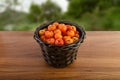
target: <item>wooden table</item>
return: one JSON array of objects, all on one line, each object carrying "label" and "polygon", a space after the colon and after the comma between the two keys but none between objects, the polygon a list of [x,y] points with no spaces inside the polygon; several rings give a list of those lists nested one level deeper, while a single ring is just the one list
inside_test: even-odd
[{"label": "wooden table", "polygon": [[39,45],[36,42],[33,38],[33,32],[22,32],[24,31],[18,32],[20,31],[12,32],[7,32],[1,31],[0,34],[0,80],[120,80],[120,32],[118,31],[87,31],[87,35],[85,40],[84,42],[79,49],[77,60],[72,63],[72,64],[65,68],[58,69],[50,66],[45,62],[42,56]]}]

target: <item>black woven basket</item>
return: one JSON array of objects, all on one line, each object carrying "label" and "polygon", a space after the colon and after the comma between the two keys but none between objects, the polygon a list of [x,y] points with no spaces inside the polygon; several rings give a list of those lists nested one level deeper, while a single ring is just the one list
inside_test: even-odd
[{"label": "black woven basket", "polygon": [[76,59],[76,54],[77,56],[78,49],[80,45],[80,43],[82,43],[84,39],[86,33],[85,32],[82,27],[74,23],[66,21],[58,21],[56,22],[67,24],[76,26],[76,28],[79,32],[80,38],[77,42],[74,43],[61,46],[53,45],[45,43],[41,40],[40,41],[39,30],[40,30],[46,27],[56,21],[52,21],[50,22],[49,22],[40,26],[36,28],[34,35],[34,39],[38,42],[41,48],[42,52],[43,55],[46,62],[50,65],[54,67],[59,68],[65,67],[70,64]]}]

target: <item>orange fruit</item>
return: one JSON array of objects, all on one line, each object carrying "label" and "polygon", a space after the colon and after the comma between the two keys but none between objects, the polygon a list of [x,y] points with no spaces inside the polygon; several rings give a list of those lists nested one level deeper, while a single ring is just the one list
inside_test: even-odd
[{"label": "orange fruit", "polygon": [[39,35],[44,35],[45,34],[45,30],[43,29],[39,31]]},{"label": "orange fruit", "polygon": [[49,44],[54,44],[55,43],[55,39],[53,38],[48,38],[50,39],[46,39],[46,42]]},{"label": "orange fruit", "polygon": [[69,38],[65,38],[64,40],[65,44],[69,44],[73,43],[73,39]]},{"label": "orange fruit", "polygon": [[76,32],[76,27],[75,26],[71,26],[73,31]]},{"label": "orange fruit", "polygon": [[62,32],[66,32],[67,28],[68,27],[64,24],[59,24],[58,29],[62,30],[60,31]]},{"label": "orange fruit", "polygon": [[75,26],[67,25],[67,30],[74,30],[72,31],[76,32],[76,27]]},{"label": "orange fruit", "polygon": [[80,37],[79,34],[74,34],[76,35],[74,36],[79,38]]},{"label": "orange fruit", "polygon": [[57,28],[59,24],[58,22],[54,22],[53,25],[55,25]]},{"label": "orange fruit", "polygon": [[53,31],[45,31],[45,36],[46,38],[50,38],[54,36],[54,35]]},{"label": "orange fruit", "polygon": [[44,35],[43,34],[40,38],[41,40],[45,42],[46,40],[46,39]]},{"label": "orange fruit", "polygon": [[55,41],[55,45],[64,45],[64,43],[63,39],[56,39]]},{"label": "orange fruit", "polygon": [[67,35],[71,37],[75,36],[75,34],[73,30],[68,30],[67,33]]},{"label": "orange fruit", "polygon": [[70,39],[72,37],[68,36],[64,36],[63,39],[65,40],[66,39]]},{"label": "orange fruit", "polygon": [[55,31],[54,29],[54,34],[61,34],[62,33],[61,30],[57,29]]},{"label": "orange fruit", "polygon": [[75,34],[79,34],[79,32],[77,31],[75,31]]},{"label": "orange fruit", "polygon": [[56,29],[56,26],[54,25],[49,25],[48,28],[49,31],[52,31]]},{"label": "orange fruit", "polygon": [[77,37],[72,37],[73,41],[74,42],[78,41],[79,38]]},{"label": "orange fruit", "polygon": [[55,39],[59,39],[63,37],[61,34],[55,34],[54,37]]},{"label": "orange fruit", "polygon": [[70,25],[65,25],[67,26],[67,30],[72,30],[72,26]]}]

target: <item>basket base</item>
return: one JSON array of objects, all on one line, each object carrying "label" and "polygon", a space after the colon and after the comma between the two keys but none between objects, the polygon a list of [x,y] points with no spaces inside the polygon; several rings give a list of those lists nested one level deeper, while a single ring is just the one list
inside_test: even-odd
[{"label": "basket base", "polygon": [[54,67],[57,68],[62,68],[66,67],[72,63],[73,63],[76,58],[76,54],[73,59],[72,57],[70,60],[66,61],[57,61],[59,62],[52,60],[53,61],[47,60],[44,56],[44,58],[48,65],[49,63],[49,65]]}]

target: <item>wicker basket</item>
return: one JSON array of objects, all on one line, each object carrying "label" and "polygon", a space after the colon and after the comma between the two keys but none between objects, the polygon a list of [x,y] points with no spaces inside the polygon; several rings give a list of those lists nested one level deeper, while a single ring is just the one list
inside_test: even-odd
[{"label": "wicker basket", "polygon": [[40,37],[38,33],[39,31],[40,30],[46,27],[56,21],[53,21],[48,23],[47,23],[40,26],[36,28],[36,30],[34,34],[34,38],[39,44],[42,50],[42,53],[46,62],[50,65],[54,67],[59,68],[65,67],[73,62],[76,58],[79,46],[80,46],[80,43],[82,43],[84,39],[85,35],[85,32],[82,27],[74,23],[66,21],[57,21],[57,22],[61,23],[68,24],[76,26],[76,28],[79,32],[80,37],[79,41],[76,42],[71,44],[61,46],[53,45],[52,45],[45,43],[41,40],[40,41]]}]

